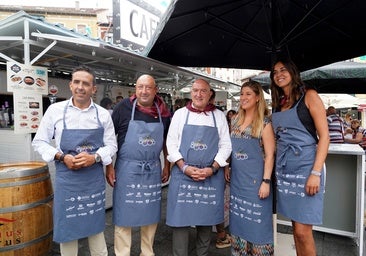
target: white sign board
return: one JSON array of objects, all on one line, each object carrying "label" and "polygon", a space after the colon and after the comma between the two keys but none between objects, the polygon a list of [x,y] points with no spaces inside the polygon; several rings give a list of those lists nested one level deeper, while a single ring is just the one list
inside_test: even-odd
[{"label": "white sign board", "polygon": [[48,95],[48,77],[47,68],[35,66],[31,66],[20,64],[13,62],[7,62],[7,91],[12,92],[16,90],[23,90],[26,92],[36,92],[40,94]]},{"label": "white sign board", "polygon": [[127,0],[120,0],[120,21],[121,35],[121,39],[127,40],[145,47],[154,34],[160,20],[158,16],[154,15],[146,10],[132,3]]},{"label": "white sign board", "polygon": [[43,110],[42,98],[42,94],[35,92],[29,92],[20,90],[16,90],[13,95],[15,104],[14,105],[14,133],[35,133],[38,128],[43,115],[42,108]]}]

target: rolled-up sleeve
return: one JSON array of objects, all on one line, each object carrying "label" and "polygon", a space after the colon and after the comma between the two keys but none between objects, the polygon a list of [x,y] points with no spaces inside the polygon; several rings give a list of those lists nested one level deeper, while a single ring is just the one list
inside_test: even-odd
[{"label": "rolled-up sleeve", "polygon": [[228,164],[227,159],[229,158],[232,151],[232,146],[231,141],[228,124],[227,123],[226,118],[223,112],[215,111],[215,115],[218,120],[218,127],[219,139],[219,143],[218,148],[219,146],[218,152],[214,160],[222,167],[226,166]]},{"label": "rolled-up sleeve", "polygon": [[103,138],[104,146],[99,148],[96,153],[98,153],[101,157],[103,165],[107,165],[111,163],[112,163],[112,158],[117,151],[117,142],[116,138],[115,131],[112,119],[109,113],[108,114],[104,123],[104,134]]},{"label": "rolled-up sleeve", "polygon": [[61,117],[55,114],[57,112],[56,108],[60,106],[52,105],[48,109],[45,114],[41,120],[39,127],[35,136],[32,142],[32,145],[35,151],[39,153],[44,161],[49,162],[53,161],[56,153],[60,151],[58,147],[59,143],[55,140],[60,139],[58,138],[53,139],[55,136],[55,124],[62,121]]},{"label": "rolled-up sleeve", "polygon": [[182,122],[182,117],[185,112],[183,109],[179,109],[179,110],[175,112],[172,118],[172,120],[170,124],[167,136],[166,142],[168,154],[167,158],[169,162],[174,163],[179,160],[183,158],[179,150],[180,146],[180,138],[183,129],[184,123],[180,123]]}]

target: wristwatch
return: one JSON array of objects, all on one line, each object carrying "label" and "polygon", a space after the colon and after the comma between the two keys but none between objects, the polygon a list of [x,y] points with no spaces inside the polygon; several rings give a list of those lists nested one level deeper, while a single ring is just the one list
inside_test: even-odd
[{"label": "wristwatch", "polygon": [[219,168],[215,168],[214,166],[209,167],[212,169],[213,175],[216,175],[218,172]]},{"label": "wristwatch", "polygon": [[65,154],[62,153],[60,157],[59,156],[59,161],[63,163],[64,162]]},{"label": "wristwatch", "polygon": [[262,182],[269,184],[270,184],[271,180],[269,179],[262,179]]},{"label": "wristwatch", "polygon": [[101,162],[101,158],[99,154],[94,154],[95,162],[97,163]]}]

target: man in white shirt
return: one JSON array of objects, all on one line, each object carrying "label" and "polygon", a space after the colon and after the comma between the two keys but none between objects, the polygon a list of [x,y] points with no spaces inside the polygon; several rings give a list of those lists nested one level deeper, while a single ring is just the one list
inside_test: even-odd
[{"label": "man in white shirt", "polygon": [[167,140],[168,160],[175,164],[172,169],[168,193],[167,214],[167,224],[173,228],[173,256],[188,256],[189,227],[195,226],[197,230],[196,249],[198,256],[207,256],[211,237],[212,226],[224,222],[224,188],[225,184],[223,168],[231,152],[231,143],[228,125],[224,113],[208,102],[212,94],[209,83],[202,79],[198,79],[192,84],[191,95],[191,101],[184,107],[179,109],[174,113],[168,133]]},{"label": "man in white shirt", "polygon": [[[97,91],[95,76],[92,70],[86,67],[82,66],[74,69],[72,73],[72,79],[69,85],[72,95],[71,99],[50,105],[41,121],[39,128],[32,143],[33,147],[42,157],[45,162],[55,161],[56,171],[53,215],[54,225],[54,241],[60,243],[61,255],[66,256],[78,256],[78,239],[88,237],[90,250],[92,256],[108,255],[104,234],[105,222],[105,182],[103,165],[111,164],[113,156],[117,150],[117,143],[112,118],[107,110],[94,103],[91,97]],[[54,137],[55,147],[50,143]]]}]

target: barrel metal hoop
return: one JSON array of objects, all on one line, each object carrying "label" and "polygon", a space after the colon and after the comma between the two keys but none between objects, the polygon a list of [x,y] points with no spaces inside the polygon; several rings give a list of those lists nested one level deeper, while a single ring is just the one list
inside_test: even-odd
[{"label": "barrel metal hoop", "polygon": [[47,174],[47,175],[39,177],[33,179],[17,181],[13,182],[5,183],[0,183],[0,188],[10,187],[19,186],[25,185],[32,184],[43,181],[50,178],[50,174]]},{"label": "barrel metal hoop", "polygon": [[47,165],[36,168],[22,170],[18,168],[14,167],[15,168],[9,168],[5,170],[0,171],[0,179],[15,178],[19,178],[27,176],[30,176],[48,171],[48,167]]},{"label": "barrel metal hoop", "polygon": [[41,200],[26,204],[9,207],[4,208],[0,208],[0,214],[13,212],[25,210],[39,206],[49,202],[53,200],[54,195],[53,194]]},{"label": "barrel metal hoop", "polygon": [[15,250],[22,249],[26,247],[37,243],[42,241],[51,236],[52,236],[53,232],[53,230],[52,230],[46,234],[39,237],[35,239],[22,243],[15,245],[10,246],[0,247],[0,252],[3,252]]}]

